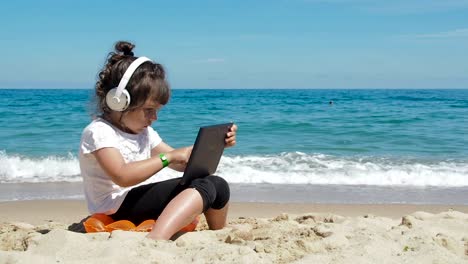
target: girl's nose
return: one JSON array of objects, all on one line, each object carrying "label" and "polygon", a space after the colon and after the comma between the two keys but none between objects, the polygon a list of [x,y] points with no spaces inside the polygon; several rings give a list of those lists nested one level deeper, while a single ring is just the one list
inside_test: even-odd
[{"label": "girl's nose", "polygon": [[158,117],[158,111],[156,110],[148,111],[147,109],[145,112],[145,117],[150,120],[152,121],[156,121]]}]

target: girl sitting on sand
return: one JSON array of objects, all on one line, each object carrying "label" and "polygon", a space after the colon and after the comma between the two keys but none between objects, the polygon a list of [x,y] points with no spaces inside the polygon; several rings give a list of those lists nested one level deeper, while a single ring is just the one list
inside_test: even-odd
[{"label": "girl sitting on sand", "polygon": [[[150,125],[157,120],[158,111],[169,101],[170,91],[163,66],[144,57],[136,58],[133,52],[134,44],[122,41],[115,44],[115,52],[110,53],[106,64],[100,72],[95,88],[99,117],[91,122],[83,131],[81,140],[79,157],[84,186],[85,195],[90,213],[104,213],[116,220],[127,219],[137,224],[148,219],[158,219],[148,237],[154,239],[169,239],[179,230],[194,220],[199,214],[204,213],[210,229],[222,229],[226,223],[230,193],[228,183],[222,178],[214,176],[197,179],[186,185],[179,185],[179,179],[172,179],[156,183],[152,182],[152,176],[167,166],[178,171],[184,171],[193,147],[174,149],[163,141]],[[237,125],[233,125],[226,136],[226,147],[235,146]],[[120,96],[117,90],[118,85],[125,88]]]}]

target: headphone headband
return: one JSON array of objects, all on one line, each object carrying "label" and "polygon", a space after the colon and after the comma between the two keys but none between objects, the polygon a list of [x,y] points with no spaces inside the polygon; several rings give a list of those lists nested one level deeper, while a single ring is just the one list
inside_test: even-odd
[{"label": "headphone headband", "polygon": [[128,67],[119,83],[114,96],[115,99],[119,100],[122,93],[126,87],[130,79],[137,68],[142,64],[147,61],[151,61],[149,58],[145,57],[139,57],[131,63],[129,67]]}]

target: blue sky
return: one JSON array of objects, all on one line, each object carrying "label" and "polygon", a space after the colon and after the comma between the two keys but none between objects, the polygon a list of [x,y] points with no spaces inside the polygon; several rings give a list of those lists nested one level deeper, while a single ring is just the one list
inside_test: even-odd
[{"label": "blue sky", "polygon": [[177,88],[468,88],[468,0],[313,0],[229,1],[225,0],[175,1],[27,1],[1,1],[0,32],[0,49],[2,53],[0,65],[0,88],[92,88],[98,71],[117,40],[127,40],[136,44],[135,55],[147,56],[165,65],[172,87]]}]

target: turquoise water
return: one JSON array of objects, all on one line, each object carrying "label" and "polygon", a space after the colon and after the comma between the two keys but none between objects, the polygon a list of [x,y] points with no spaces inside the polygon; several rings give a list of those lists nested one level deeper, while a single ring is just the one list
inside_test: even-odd
[{"label": "turquoise water", "polygon": [[[168,105],[160,112],[158,121],[152,125],[167,143],[175,147],[190,145],[194,140],[199,126],[235,121],[239,127],[237,147],[226,150],[218,172],[231,182],[239,183],[381,185],[440,186],[468,186],[468,90],[266,90],[262,89],[242,90],[183,90],[175,89]],[[27,182],[80,181],[77,154],[81,131],[90,122],[92,90],[48,90],[0,89],[0,182]],[[175,176],[168,171],[167,177]]]}]

